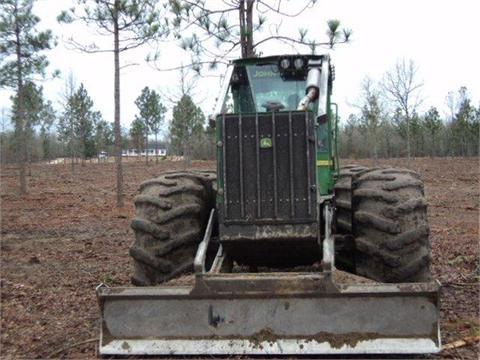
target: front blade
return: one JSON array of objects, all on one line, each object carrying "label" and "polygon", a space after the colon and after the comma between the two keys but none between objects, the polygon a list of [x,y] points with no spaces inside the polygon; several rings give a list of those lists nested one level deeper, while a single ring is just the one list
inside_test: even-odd
[{"label": "front blade", "polygon": [[126,355],[269,354],[304,354],[431,353],[440,351],[438,295],[440,286],[436,281],[431,283],[347,285],[342,287],[335,293],[262,293],[207,295],[192,294],[190,287],[98,288],[98,295],[101,309],[102,331],[99,353],[107,355]]}]

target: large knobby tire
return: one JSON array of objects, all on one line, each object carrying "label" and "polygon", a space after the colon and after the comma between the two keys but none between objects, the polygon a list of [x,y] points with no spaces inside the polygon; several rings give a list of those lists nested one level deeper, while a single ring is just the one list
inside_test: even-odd
[{"label": "large knobby tire", "polygon": [[386,168],[388,169],[373,169],[353,178],[353,193],[352,204],[354,217],[352,226],[355,239],[355,250],[356,274],[382,282],[422,282],[431,280],[430,269],[430,255],[429,230],[427,216],[427,205],[424,195],[424,186],[417,173],[406,169]]},{"label": "large knobby tire", "polygon": [[216,173],[211,171],[182,171],[165,173],[156,178],[143,182],[139,189],[140,193],[135,199],[136,215],[130,224],[135,234],[135,240],[130,249],[130,254],[134,261],[134,273],[131,279],[133,284],[139,286],[147,286],[159,284],[186,272],[192,271],[194,258],[198,244],[202,239],[210,211],[215,205],[215,189]]},{"label": "large knobby tire", "polygon": [[352,179],[357,176],[369,170],[368,168],[360,165],[348,165],[340,168],[339,175],[334,185],[335,201],[335,263],[337,268],[348,272],[355,273],[355,246],[352,228],[353,217],[352,206]]},{"label": "large knobby tire", "polygon": [[341,167],[338,178],[334,186],[336,211],[335,216],[337,233],[342,234],[352,234],[352,226],[353,216],[351,204],[352,202],[352,178],[368,171],[368,168],[360,165],[346,165],[348,166]]}]

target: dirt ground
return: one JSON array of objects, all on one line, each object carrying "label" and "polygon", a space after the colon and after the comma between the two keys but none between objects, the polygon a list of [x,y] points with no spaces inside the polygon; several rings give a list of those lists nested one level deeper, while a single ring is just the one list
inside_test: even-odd
[{"label": "dirt ground", "polygon": [[[33,165],[29,179],[29,194],[21,197],[17,192],[17,173],[14,167],[1,168],[1,314],[0,355],[2,359],[31,358],[94,358],[97,354],[97,339],[99,334],[98,313],[94,289],[101,281],[110,286],[129,285],[131,266],[128,250],[133,238],[129,223],[134,214],[133,200],[139,183],[168,169],[182,168],[183,162],[164,161],[147,167],[143,162],[124,163],[125,207],[119,210],[115,207],[115,169],[113,163],[91,164],[76,167],[74,174],[68,165]],[[428,200],[434,275],[443,285],[441,311],[442,340],[444,344],[470,337],[480,335],[479,308],[479,159],[425,159],[414,159],[409,167],[419,172],[425,181]],[[430,358],[478,359],[480,353],[478,343],[444,351]],[[403,160],[381,161],[382,165],[406,166]],[[213,163],[195,162],[194,167],[211,168]],[[356,162],[372,166],[371,160]]]}]

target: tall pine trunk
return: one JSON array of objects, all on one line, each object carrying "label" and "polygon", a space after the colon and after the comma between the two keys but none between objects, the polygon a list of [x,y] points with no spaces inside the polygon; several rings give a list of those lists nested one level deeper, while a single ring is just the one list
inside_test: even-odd
[{"label": "tall pine trunk", "polygon": [[116,162],[116,182],[117,186],[116,191],[116,203],[117,207],[123,207],[123,181],[122,158],[122,143],[121,138],[120,115],[120,74],[119,57],[120,53],[119,46],[119,37],[118,14],[118,0],[115,0],[114,11],[114,85],[114,128],[115,140]]},{"label": "tall pine trunk", "polygon": [[20,194],[27,194],[27,189],[26,171],[27,149],[26,124],[25,118],[24,99],[23,79],[22,72],[22,57],[20,45],[20,28],[17,21],[15,28],[16,40],[16,55],[18,94],[17,119],[17,124],[19,132],[19,172]]},{"label": "tall pine trunk", "polygon": [[148,124],[146,124],[146,128],[145,141],[145,147],[146,161],[146,165],[148,165],[148,144],[149,146],[148,141]]},{"label": "tall pine trunk", "polygon": [[410,136],[410,117],[408,111],[406,111],[406,124],[407,126],[406,131],[406,135],[407,145],[406,143],[407,151],[407,167],[410,168],[411,160],[411,155]]},{"label": "tall pine trunk", "polygon": [[239,13],[240,35],[240,40],[241,52],[242,58],[246,58],[253,57],[254,53],[253,48],[253,10],[254,0],[239,0]]},{"label": "tall pine trunk", "polygon": [[156,160],[156,164],[158,164],[158,146],[157,133],[157,129],[155,132],[155,152]]}]

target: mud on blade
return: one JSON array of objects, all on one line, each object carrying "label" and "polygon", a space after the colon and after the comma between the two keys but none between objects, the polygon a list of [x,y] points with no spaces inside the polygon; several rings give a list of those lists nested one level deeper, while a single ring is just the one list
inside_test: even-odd
[{"label": "mud on blade", "polygon": [[177,355],[204,354],[286,354],[431,353],[440,351],[438,294],[439,283],[352,285],[340,287],[338,292],[316,293],[276,294],[259,292],[247,294],[191,294],[191,287],[99,288],[98,294],[101,310],[102,330],[100,346],[100,354],[130,355],[163,354]]}]

